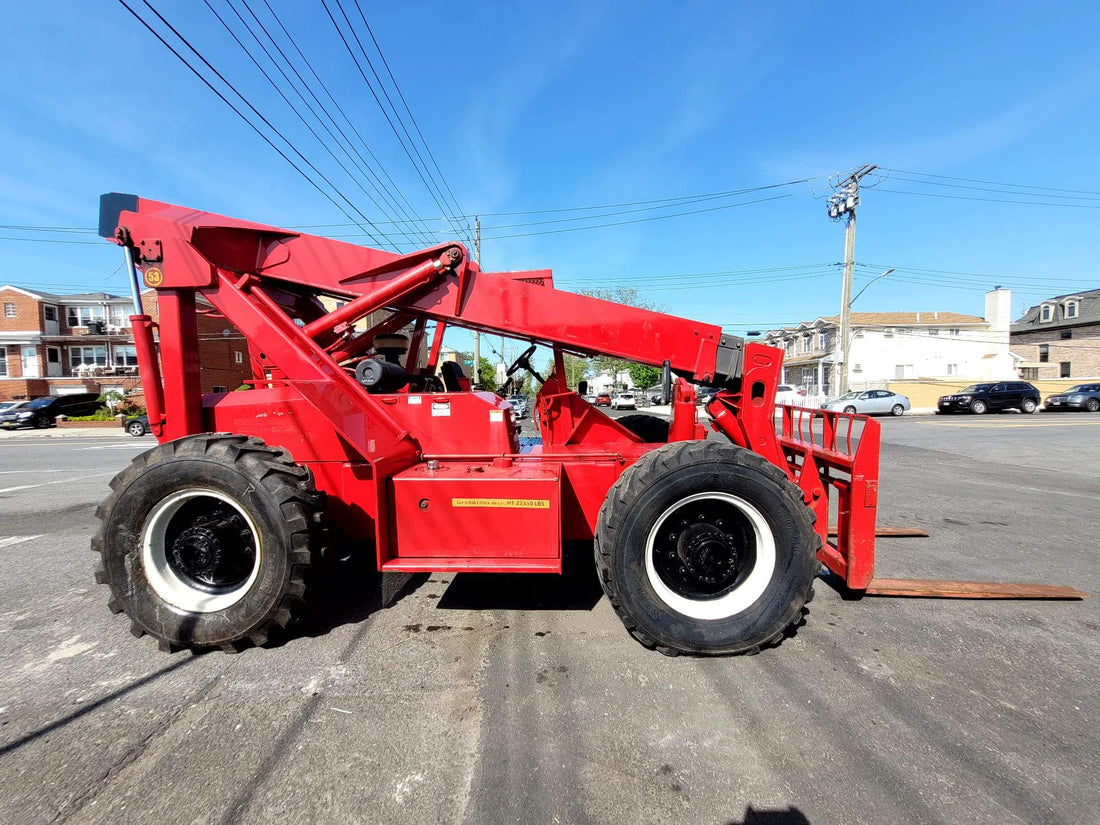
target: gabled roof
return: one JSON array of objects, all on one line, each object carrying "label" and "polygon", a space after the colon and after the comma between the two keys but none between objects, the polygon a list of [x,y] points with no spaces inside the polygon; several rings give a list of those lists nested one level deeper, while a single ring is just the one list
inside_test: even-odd
[{"label": "gabled roof", "polygon": [[[853,327],[893,326],[902,327],[927,327],[960,326],[986,324],[986,320],[979,316],[943,311],[918,312],[855,312],[851,314],[851,323]],[[835,327],[839,321],[839,315],[817,317],[812,321],[802,322],[796,326],[769,331],[766,335],[800,332],[821,327]]]},{"label": "gabled roof", "polygon": [[0,291],[6,290],[10,290],[38,300],[45,300],[47,301],[58,300],[58,296],[44,292],[16,286],[9,284],[0,285]]},{"label": "gabled roof", "polygon": [[[1048,299],[1028,309],[1022,317],[1011,326],[1011,333],[1020,333],[1046,329],[1055,329],[1090,324],[1100,324],[1100,289],[1068,293]],[[1066,319],[1064,303],[1067,299],[1076,299],[1078,303],[1078,317]],[[1041,306],[1052,303],[1055,307],[1052,320],[1047,322],[1039,322]]]}]

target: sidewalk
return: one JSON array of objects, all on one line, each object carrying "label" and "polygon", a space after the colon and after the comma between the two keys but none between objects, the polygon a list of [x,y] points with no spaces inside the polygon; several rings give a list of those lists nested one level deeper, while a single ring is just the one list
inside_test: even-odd
[{"label": "sidewalk", "polygon": [[72,427],[60,428],[54,427],[42,430],[34,429],[0,429],[0,440],[16,438],[85,438],[96,437],[119,438],[132,438],[121,427],[115,428],[76,428]]}]

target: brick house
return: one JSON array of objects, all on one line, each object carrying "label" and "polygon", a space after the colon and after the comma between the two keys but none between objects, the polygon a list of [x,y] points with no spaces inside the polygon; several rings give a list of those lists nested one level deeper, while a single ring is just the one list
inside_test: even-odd
[{"label": "brick house", "polygon": [[1019,377],[1023,380],[1096,378],[1100,376],[1100,289],[1049,298],[1032,307],[1010,327],[1010,342],[1013,353],[1020,358]]},{"label": "brick house", "polygon": [[[136,354],[129,318],[133,308],[130,299],[104,292],[59,295],[5,284],[0,287],[0,401],[70,393],[118,391],[142,404]],[[198,316],[200,374],[202,392],[230,391],[252,376],[248,348],[243,336],[223,319],[202,314]],[[157,319],[156,294],[150,289],[142,294],[145,312]]]}]

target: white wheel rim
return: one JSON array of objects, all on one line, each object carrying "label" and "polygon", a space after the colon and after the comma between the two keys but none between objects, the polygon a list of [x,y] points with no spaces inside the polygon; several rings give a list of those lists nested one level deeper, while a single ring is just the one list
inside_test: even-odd
[{"label": "white wheel rim", "polygon": [[[774,535],[764,516],[755,506],[743,499],[728,493],[715,491],[694,494],[678,501],[663,512],[648,534],[645,550],[645,562],[648,581],[660,600],[677,612],[694,619],[715,621],[729,618],[750,608],[762,595],[773,577],[776,561],[776,547]],[[682,507],[704,499],[714,499],[734,506],[748,521],[754,533],[756,555],[753,568],[745,580],[730,592],[713,599],[691,599],[678,594],[667,585],[657,572],[654,560],[655,546],[657,536],[670,516]]]},{"label": "white wheel rim", "polygon": [[[147,518],[143,528],[141,546],[145,578],[159,597],[180,610],[195,613],[210,613],[226,609],[241,600],[253,585],[259,573],[261,561],[261,547],[258,530],[251,516],[232,498],[213,489],[193,488],[172,495],[159,502]],[[201,590],[178,575],[169,564],[166,545],[166,532],[172,518],[186,502],[200,497],[210,497],[228,504],[244,518],[251,532],[255,551],[255,560],[251,571],[246,580],[232,590],[214,593]]]}]

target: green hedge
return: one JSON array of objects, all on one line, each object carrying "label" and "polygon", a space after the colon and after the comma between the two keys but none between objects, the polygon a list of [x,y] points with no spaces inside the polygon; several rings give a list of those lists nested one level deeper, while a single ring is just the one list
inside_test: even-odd
[{"label": "green hedge", "polygon": [[116,419],[116,414],[107,408],[103,408],[88,416],[67,416],[65,420],[72,421],[112,421]]}]

